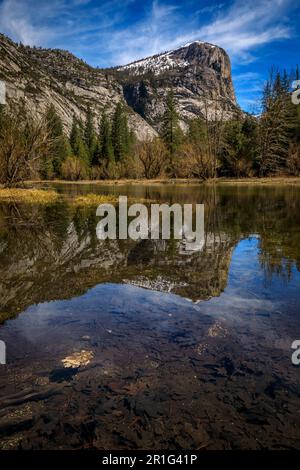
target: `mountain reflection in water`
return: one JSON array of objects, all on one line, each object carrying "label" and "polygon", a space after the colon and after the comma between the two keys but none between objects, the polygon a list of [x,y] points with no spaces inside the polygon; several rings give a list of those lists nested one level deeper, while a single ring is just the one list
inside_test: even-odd
[{"label": "mountain reflection in water", "polygon": [[[300,217],[299,208],[300,192],[297,187],[208,187],[207,186],[94,187],[92,191],[112,192],[166,202],[205,203],[205,242],[202,251],[185,253],[180,241],[135,241],[129,240],[99,241],[96,236],[95,208],[75,208],[66,202],[47,207],[4,204],[0,206],[0,279],[1,317],[0,338],[7,343],[8,365],[0,368],[0,448],[71,448],[90,447],[119,449],[134,448],[162,449],[233,448],[299,448],[300,430],[299,401],[300,381],[297,368],[291,364],[291,343],[300,337],[299,301],[300,297]],[[63,188],[64,193],[82,191],[82,186]]]}]

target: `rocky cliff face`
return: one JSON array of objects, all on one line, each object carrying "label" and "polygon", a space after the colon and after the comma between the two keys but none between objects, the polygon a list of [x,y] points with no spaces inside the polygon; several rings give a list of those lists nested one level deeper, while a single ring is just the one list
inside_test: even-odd
[{"label": "rocky cliff face", "polygon": [[214,45],[204,42],[196,41],[175,50],[144,59],[116,69],[112,71],[123,87],[125,99],[129,105],[153,126],[159,130],[161,118],[164,111],[165,98],[169,90],[173,88],[183,129],[187,120],[200,116],[207,117],[209,120],[222,117],[227,120],[240,111],[237,105],[231,75],[230,59],[224,50]]},{"label": "rocky cliff face", "polygon": [[26,47],[17,44],[0,34],[0,80],[6,81],[8,102],[17,102],[24,99],[31,112],[37,115],[43,113],[50,104],[54,105],[67,130],[70,130],[74,115],[84,121],[88,105],[94,111],[95,124],[99,122],[103,109],[112,114],[118,101],[127,103],[129,125],[136,133],[138,138],[142,140],[153,137],[159,131],[167,94],[171,88],[174,92],[183,129],[190,118],[201,116],[213,119],[222,117],[228,119],[238,112],[231,76],[230,60],[225,51],[217,46],[197,41],[175,50],[147,58],[122,67],[111,69],[95,69],[66,51]]},{"label": "rocky cliff face", "polygon": [[[53,104],[64,123],[66,130],[70,130],[72,124],[73,116],[85,120],[87,107],[90,106],[94,113],[95,124],[98,124],[104,108],[108,114],[112,114],[118,101],[125,102],[121,85],[111,76],[100,70],[93,68],[66,51],[25,47],[17,44],[0,34],[0,79],[6,82],[8,103],[17,102],[23,99],[33,114],[39,115],[44,112],[49,105]],[[152,127],[131,109],[128,109],[128,120],[131,128],[138,131],[138,135],[142,140],[157,134]]]}]

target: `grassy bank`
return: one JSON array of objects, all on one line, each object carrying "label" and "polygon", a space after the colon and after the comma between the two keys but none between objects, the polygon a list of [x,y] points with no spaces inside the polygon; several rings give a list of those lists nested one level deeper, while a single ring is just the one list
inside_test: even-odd
[{"label": "grassy bank", "polygon": [[107,195],[95,194],[91,193],[85,195],[77,196],[71,199],[71,204],[77,206],[82,207],[97,206],[101,204],[109,203],[113,204],[118,202],[118,198],[112,195]]},{"label": "grassy bank", "polygon": [[[118,197],[113,195],[107,195],[92,193],[85,194],[77,196],[68,196],[62,195],[55,191],[56,190],[14,188],[15,189],[0,188],[0,202],[37,204],[50,204],[59,201],[59,200],[67,202],[69,205],[77,207],[89,207],[107,203],[113,204],[117,204],[119,201]],[[137,202],[142,203],[157,202],[152,200],[141,198],[132,198],[128,198],[131,203]]]},{"label": "grassy bank", "polygon": [[57,192],[53,190],[30,189],[18,188],[0,188],[0,202],[20,202],[32,204],[47,204],[55,202],[58,200],[59,196]]}]

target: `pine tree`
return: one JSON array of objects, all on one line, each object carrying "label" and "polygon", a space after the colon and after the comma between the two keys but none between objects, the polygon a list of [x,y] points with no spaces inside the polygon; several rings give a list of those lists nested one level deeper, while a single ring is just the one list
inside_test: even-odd
[{"label": "pine tree", "polygon": [[97,137],[94,129],[93,118],[93,114],[89,105],[87,111],[86,121],[84,129],[84,141],[86,145],[88,152],[89,160],[90,164],[94,159],[95,153],[97,149]]},{"label": "pine tree", "polygon": [[230,121],[226,123],[226,125],[223,146],[222,158],[223,162],[223,170],[227,175],[231,175],[239,177],[243,176],[244,168],[243,150],[244,148],[245,136],[243,132],[243,126],[242,122],[238,121]]},{"label": "pine tree", "polygon": [[291,103],[290,95],[287,89],[286,80],[285,76],[281,77],[277,72],[274,80],[274,73],[271,72],[270,77],[265,86],[262,101],[262,114],[259,122],[258,145],[258,153],[256,162],[260,176],[264,176],[269,173],[274,172],[284,167],[288,153],[290,133],[293,126],[292,122]]},{"label": "pine tree", "polygon": [[114,160],[114,149],[112,144],[111,131],[111,125],[107,115],[104,111],[101,118],[100,131],[100,135],[99,139],[100,145],[99,144],[100,150],[99,155],[100,161],[103,161],[107,163],[112,163]]},{"label": "pine tree", "polygon": [[73,153],[76,154],[77,152],[77,147],[78,141],[80,137],[80,133],[78,125],[78,122],[74,116],[70,135],[70,143]]},{"label": "pine tree", "polygon": [[253,165],[257,158],[257,153],[258,125],[257,120],[255,117],[247,115],[243,123],[242,128],[243,136],[244,134],[243,154],[245,158],[249,163],[252,169]]},{"label": "pine tree", "polygon": [[195,118],[197,119],[192,119],[189,124],[188,136],[189,140],[189,141],[198,146],[203,145],[204,145],[206,138],[206,133],[205,124],[203,120],[199,118]]},{"label": "pine tree", "polygon": [[129,132],[128,128],[127,119],[122,104],[119,102],[116,107],[116,109],[113,117],[112,128],[112,143],[114,151],[114,156],[116,161],[122,161],[128,156],[129,150]]},{"label": "pine tree", "polygon": [[77,157],[84,163],[88,166],[90,163],[88,150],[86,145],[83,139],[82,130],[82,123],[78,122],[74,117],[73,121],[72,128],[70,136],[70,142],[73,153],[74,156]]},{"label": "pine tree", "polygon": [[[294,136],[297,143],[300,144],[300,105],[293,105],[294,123]],[[296,81],[300,81],[300,72],[299,65],[296,66],[295,79]],[[300,85],[299,84],[297,88],[300,89]]]},{"label": "pine tree", "polygon": [[179,126],[179,118],[176,107],[173,90],[168,93],[166,104],[166,109],[163,117],[162,136],[170,155],[170,163],[172,167],[175,154],[178,149],[180,144],[182,140],[182,132]]},{"label": "pine tree", "polygon": [[53,105],[51,105],[47,108],[45,117],[46,119],[47,132],[52,141],[51,147],[47,153],[43,157],[40,163],[40,170],[42,178],[47,179],[51,179],[54,175],[55,172],[54,167],[54,161],[57,156],[58,150],[58,140],[63,134],[63,130],[61,121],[57,114],[55,109]]},{"label": "pine tree", "polygon": [[129,153],[132,153],[135,145],[137,141],[136,136],[136,135],[133,129],[132,128],[129,132]]},{"label": "pine tree", "polygon": [[71,145],[70,144],[69,140],[64,134],[63,137],[61,139],[60,148],[62,157],[59,162],[60,163],[59,170],[59,175],[60,173],[62,163],[67,159],[67,158],[72,157],[73,154]]},{"label": "pine tree", "polygon": [[48,180],[54,177],[54,173],[53,161],[51,155],[44,155],[43,158],[40,163],[40,173],[43,179]]},{"label": "pine tree", "polygon": [[122,128],[124,143],[124,155],[127,156],[128,156],[130,152],[131,142],[130,140],[131,138],[130,132],[128,126],[128,122],[126,114],[123,111],[122,122]]},{"label": "pine tree", "polygon": [[49,138],[53,141],[53,144],[51,152],[47,157],[48,161],[45,165],[45,170],[48,174],[52,172],[55,176],[59,176],[61,167],[62,164],[71,153],[70,145],[64,134],[62,120],[58,115],[53,105],[50,105],[46,112],[46,120],[49,134]]},{"label": "pine tree", "polygon": [[61,118],[58,115],[54,106],[55,105],[51,105],[47,108],[46,115],[46,119],[48,123],[49,128],[53,136],[59,136],[63,135],[63,126]]}]

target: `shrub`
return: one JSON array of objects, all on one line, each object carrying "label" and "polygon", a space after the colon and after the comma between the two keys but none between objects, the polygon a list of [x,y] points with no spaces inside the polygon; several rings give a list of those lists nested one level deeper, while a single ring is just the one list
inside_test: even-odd
[{"label": "shrub", "polygon": [[88,173],[87,168],[84,162],[83,162],[77,157],[68,157],[62,164],[61,169],[62,175],[64,179],[73,181],[85,179],[88,177]]},{"label": "shrub", "polygon": [[24,106],[20,106],[17,110],[4,111],[0,121],[0,182],[6,186],[11,187],[16,186],[25,180],[34,177],[38,175],[42,164],[43,158],[47,155],[54,144],[45,117],[39,119],[29,116],[26,111]]}]

